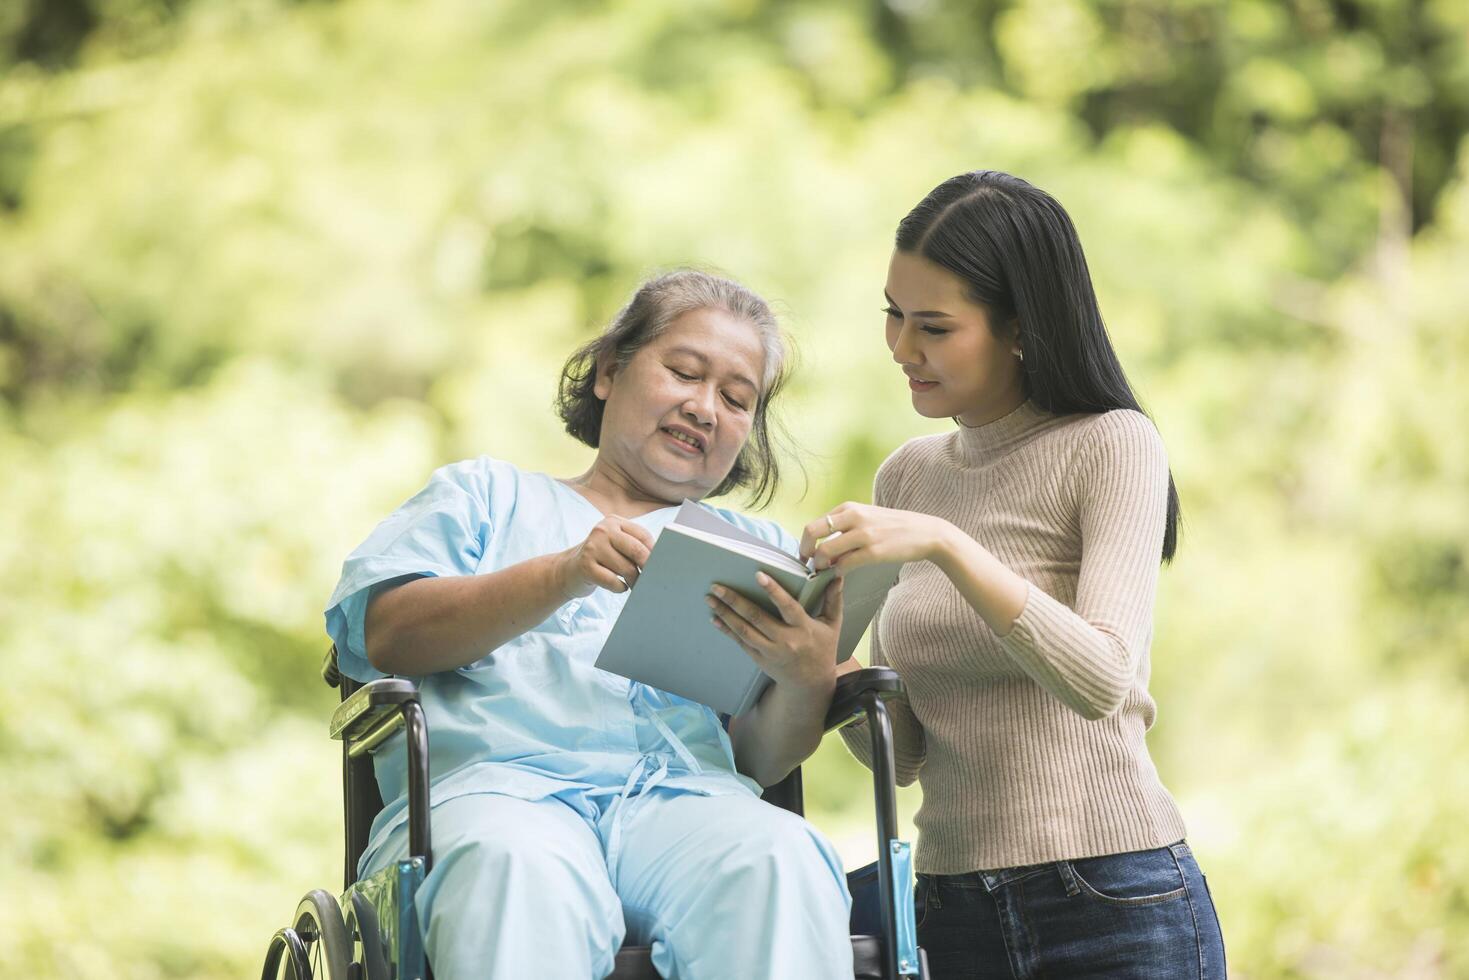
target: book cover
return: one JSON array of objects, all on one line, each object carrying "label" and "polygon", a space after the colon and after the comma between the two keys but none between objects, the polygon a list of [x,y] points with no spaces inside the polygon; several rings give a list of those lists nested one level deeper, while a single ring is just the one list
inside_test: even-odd
[{"label": "book cover", "polygon": [[[714,583],[726,585],[776,616],[776,606],[754,577],[760,570],[769,574],[809,612],[817,610],[834,571],[811,572],[802,561],[738,528],[695,503],[686,501],[677,516],[660,534],[596,662],[597,667],[707,705],[724,714],[740,715],[752,708],[771,681],[738,644],[715,628],[705,599]],[[850,657],[881,601],[897,577],[898,565],[876,565],[858,569],[846,577],[843,621],[837,649],[838,663]]]}]

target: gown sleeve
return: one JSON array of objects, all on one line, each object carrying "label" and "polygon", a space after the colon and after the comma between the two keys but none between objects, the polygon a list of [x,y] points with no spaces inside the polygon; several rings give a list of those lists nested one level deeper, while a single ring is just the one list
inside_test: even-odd
[{"label": "gown sleeve", "polygon": [[338,649],[339,669],[348,676],[364,682],[386,676],[368,664],[365,645],[365,615],[369,601],[376,592],[415,578],[475,574],[492,532],[490,502],[492,483],[489,468],[480,460],[449,465],[436,470],[427,485],[382,522],[345,560],[340,578],[325,611],[326,629]]}]

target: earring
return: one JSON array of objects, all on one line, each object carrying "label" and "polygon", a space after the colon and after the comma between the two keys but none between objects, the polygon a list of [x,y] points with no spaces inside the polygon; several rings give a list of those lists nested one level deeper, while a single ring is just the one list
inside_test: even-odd
[{"label": "earring", "polygon": [[1017,348],[1014,352],[1015,356],[1022,362],[1024,361],[1024,354],[1022,349]]}]

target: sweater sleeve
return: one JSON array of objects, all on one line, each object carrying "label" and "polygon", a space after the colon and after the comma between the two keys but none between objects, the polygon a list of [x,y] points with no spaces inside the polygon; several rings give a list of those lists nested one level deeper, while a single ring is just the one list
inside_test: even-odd
[{"label": "sweater sleeve", "polygon": [[1074,609],[1031,584],[1021,614],[1000,644],[1030,677],[1074,711],[1093,721],[1117,712],[1136,681],[1141,661],[1151,641],[1154,603],[1165,527],[1169,476],[1165,448],[1151,421],[1136,411],[1112,411],[1099,416],[1089,426],[1070,464],[1080,523],[1082,551]]},{"label": "sweater sleeve", "polygon": [[[923,728],[913,712],[907,698],[896,698],[885,702],[892,728],[894,743],[895,780],[899,786],[907,786],[915,781],[926,759],[926,743]],[[894,500],[899,482],[900,449],[886,460],[875,477],[874,504],[886,507],[896,506]],[[865,719],[839,730],[850,752],[866,767],[872,769],[872,751],[870,727]],[[881,623],[886,600],[876,613],[870,626],[870,666],[889,666],[880,641]]]}]

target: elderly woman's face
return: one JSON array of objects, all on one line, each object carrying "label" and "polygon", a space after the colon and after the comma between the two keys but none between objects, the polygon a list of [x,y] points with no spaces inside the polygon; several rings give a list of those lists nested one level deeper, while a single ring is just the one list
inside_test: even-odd
[{"label": "elderly woman's face", "polygon": [[764,352],[756,327],[720,309],[701,309],[681,315],[657,338],[636,352],[626,366],[605,366],[598,374],[594,392],[606,402],[600,436],[599,455],[623,470],[646,491],[669,502],[705,496],[725,479],[749,436],[764,368]]}]

